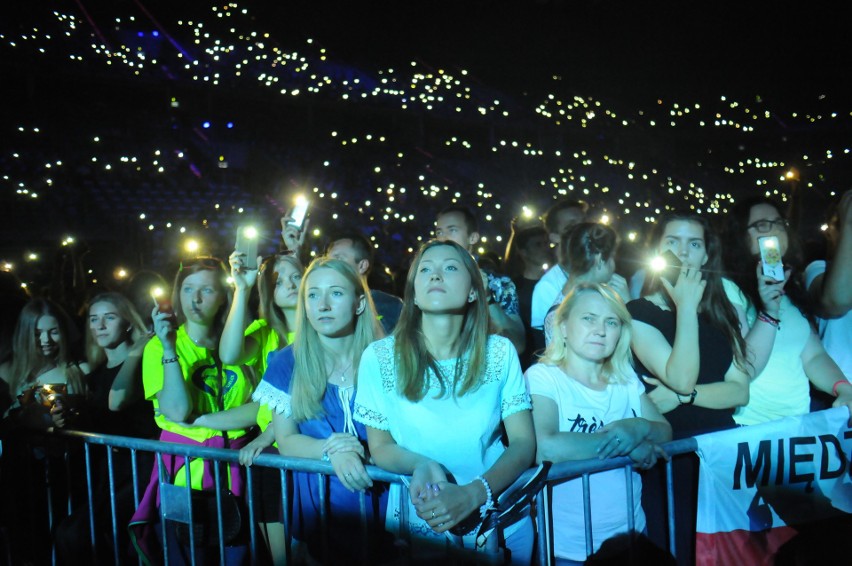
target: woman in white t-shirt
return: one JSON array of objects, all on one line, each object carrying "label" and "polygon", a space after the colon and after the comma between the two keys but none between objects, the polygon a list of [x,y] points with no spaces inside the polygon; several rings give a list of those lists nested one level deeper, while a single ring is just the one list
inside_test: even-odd
[{"label": "woman in white t-shirt", "polygon": [[[391,490],[387,517],[390,529],[409,533],[415,560],[433,559],[446,552],[447,545],[472,547],[474,536],[448,540],[449,530],[471,515],[480,516],[513,481],[533,463],[535,440],[530,411],[531,407],[515,349],[506,338],[488,334],[487,298],[477,264],[465,249],[450,241],[431,241],[420,248],[407,277],[402,314],[393,335],[370,345],[361,357],[354,419],[366,424],[370,451],[376,465],[393,472],[412,476],[406,494],[400,489]],[[531,562],[533,531],[529,516],[504,529],[503,535],[513,564],[527,564]],[[501,443],[501,422],[504,426],[509,446]],[[407,521],[396,511],[402,508],[408,510]],[[496,545],[476,549],[480,551],[496,551]]]},{"label": "woman in white t-shirt", "polygon": [[[582,282],[574,287],[557,310],[553,328],[553,338],[540,362],[529,369],[526,374],[532,399],[537,445],[537,461],[562,461],[629,456],[638,468],[649,469],[664,453],[658,445],[671,439],[671,427],[646,395],[630,364],[631,318],[619,295],[606,285]],[[582,482],[579,478],[554,486],[552,502],[554,553],[558,564],[582,563],[586,558]],[[628,531],[628,502],[623,469],[591,475],[591,504],[593,552],[599,552],[604,541]],[[633,472],[633,514],[635,531],[644,531],[645,517],[641,507],[641,480],[637,472]]]},{"label": "woman in white t-shirt", "polygon": [[[733,417],[738,425],[751,425],[808,413],[810,409],[810,386],[834,397],[833,406],[846,406],[852,411],[852,385],[826,351],[815,330],[810,306],[801,275],[801,244],[783,216],[780,205],[766,198],[756,197],[738,201],[726,218],[726,267],[736,287],[730,286],[726,289],[731,302],[737,310],[748,343],[751,368],[750,396],[748,404],[737,409]],[[785,269],[786,281],[777,281],[763,274],[761,266],[760,238],[777,237],[778,252]]]}]

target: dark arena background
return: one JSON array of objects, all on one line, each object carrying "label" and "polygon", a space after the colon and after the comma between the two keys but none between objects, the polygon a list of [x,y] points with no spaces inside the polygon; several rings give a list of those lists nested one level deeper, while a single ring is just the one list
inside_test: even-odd
[{"label": "dark arena background", "polygon": [[[824,2],[691,3],[667,2],[634,3],[553,1],[395,2],[169,2],[146,0],[6,2],[0,22],[0,73],[3,96],[0,124],[0,267],[13,272],[35,292],[61,277],[85,277],[107,288],[142,267],[169,273],[181,257],[197,252],[227,257],[238,225],[255,223],[265,235],[264,254],[278,248],[279,220],[298,193],[311,198],[311,245],[318,251],[330,230],[349,223],[371,236],[388,274],[398,274],[420,239],[429,238],[435,211],[456,201],[477,209],[484,238],[480,252],[503,252],[513,217],[537,217],[562,194],[589,201],[596,217],[616,225],[626,245],[640,245],[647,226],[667,207],[690,207],[723,220],[730,203],[746,194],[765,193],[806,203],[799,228],[812,254],[819,254],[825,206],[850,187],[852,108],[848,77],[852,58],[843,19]],[[69,259],[80,259],[85,272],[62,276]]]}]

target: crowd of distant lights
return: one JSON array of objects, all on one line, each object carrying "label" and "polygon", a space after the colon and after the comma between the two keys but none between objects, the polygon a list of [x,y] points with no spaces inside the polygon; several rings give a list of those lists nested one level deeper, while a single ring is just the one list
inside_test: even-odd
[{"label": "crowd of distant lights", "polygon": [[[247,8],[230,3],[212,7],[210,12],[193,19],[160,23],[150,17],[116,16],[110,37],[137,38],[120,43],[109,39],[81,15],[54,11],[49,32],[38,28],[16,35],[0,34],[0,46],[7,54],[26,49],[47,56],[50,49],[65,53],[70,64],[118,66],[133,76],[159,76],[164,66],[186,79],[215,86],[242,81],[287,97],[305,96],[381,106],[407,111],[503,123],[530,116],[557,127],[574,128],[603,127],[628,131],[686,126],[734,131],[739,135],[753,134],[782,120],[794,127],[852,119],[852,111],[832,111],[814,115],[795,111],[781,117],[759,99],[746,104],[721,95],[714,105],[657,100],[656,104],[628,115],[608,109],[605,102],[588,96],[563,97],[553,92],[529,108],[502,101],[470,79],[467,70],[432,69],[414,60],[404,69],[384,68],[371,74],[358,70],[345,77],[338,70],[347,66],[312,38],[305,39],[301,49],[283,47],[270,33],[257,30]],[[597,209],[598,219],[607,222],[633,217],[652,224],[664,209],[685,205],[702,213],[723,214],[734,199],[731,193],[707,191],[699,182],[677,178],[624,156],[543,149],[533,140],[495,138],[489,150],[493,154],[553,164],[551,173],[533,181],[531,188],[556,198],[568,195],[592,201],[609,193],[610,207]],[[426,170],[414,178],[395,178],[385,162],[364,166],[376,179],[374,197],[354,205],[373,222],[415,223],[415,212],[398,207],[398,197],[414,190],[437,201],[436,207],[463,199],[475,207],[483,224],[483,245],[503,243],[508,227],[493,189],[478,182],[474,195],[462,193]],[[123,153],[117,148],[104,148],[99,134],[85,141],[92,147],[91,165],[106,173],[118,168],[147,175],[166,175],[186,157],[180,148],[152,148],[146,153]],[[766,195],[787,199],[789,181],[799,181],[799,173],[789,161],[755,155],[723,165],[724,174],[754,179],[755,186]],[[147,231],[174,230],[186,235],[187,252],[204,252],[204,244],[192,235],[208,216],[230,207],[217,201],[196,220],[168,218],[148,210],[137,211],[138,220]],[[38,167],[38,185],[4,172],[1,182],[23,199],[47,198],[59,170],[70,165],[59,156]],[[363,132],[358,135],[331,130],[328,142],[341,150],[372,143],[401,162],[409,156],[403,151],[394,152],[394,139],[381,133]],[[824,147],[794,157],[799,166],[822,163],[850,153],[849,147]],[[477,144],[461,134],[447,137],[443,144],[461,158]],[[338,202],[339,193],[317,186],[304,188],[312,199]],[[22,136],[40,136],[49,125],[18,124],[17,133]],[[602,182],[594,173],[603,166],[619,183]],[[530,205],[515,213],[531,219],[543,212]],[[21,261],[39,261],[39,253],[24,251]],[[25,161],[29,158],[22,149],[4,157]],[[655,200],[638,196],[649,187],[654,188]],[[74,236],[62,235],[61,246],[74,245]],[[803,179],[803,187],[812,188],[819,177]],[[113,274],[117,278],[127,277],[127,270],[118,266]],[[14,261],[0,261],[1,269],[14,270]],[[843,188],[821,187],[831,197]],[[198,125],[209,132],[212,121],[203,119]],[[219,167],[228,167],[227,155],[219,155]],[[318,158],[324,167],[330,167],[334,158]],[[248,207],[233,207],[232,213],[242,215]],[[322,229],[313,226],[310,234],[319,238]],[[638,234],[631,230],[626,237],[634,241]],[[232,129],[234,121],[216,125]],[[557,87],[563,78],[553,75]],[[156,54],[145,51],[154,44]],[[486,227],[499,219],[500,226]]]}]

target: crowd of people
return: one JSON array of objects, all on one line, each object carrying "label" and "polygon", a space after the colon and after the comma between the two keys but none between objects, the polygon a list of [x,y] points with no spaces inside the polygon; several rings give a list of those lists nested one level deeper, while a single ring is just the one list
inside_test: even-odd
[{"label": "crowd of people", "polygon": [[[358,230],[328,227],[329,243],[312,261],[304,226],[282,217],[281,252],[265,258],[234,251],[227,261],[203,256],[182,261],[169,288],[162,276],[146,272],[123,288],[92,290],[82,310],[46,297],[28,297],[10,273],[5,273],[0,375],[4,438],[13,441],[22,431],[74,429],[239,450],[239,462],[227,466],[227,497],[240,507],[253,497],[268,561],[277,564],[285,560],[284,519],[289,517],[297,560],[340,562],[364,550],[374,563],[394,561],[400,539],[409,539],[413,559],[432,562],[446,552],[448,541],[488,557],[502,552],[513,565],[533,560],[536,524],[528,511],[484,543],[472,533],[503,491],[535,463],[627,456],[633,461],[633,532],[628,532],[627,490],[620,472],[597,473],[591,480],[594,555],[609,558],[626,551],[626,536],[646,536],[662,549],[666,538],[660,459],[669,459],[662,447],[668,440],[765,422],[834,405],[852,408],[849,271],[852,267],[852,190],[838,200],[827,232],[830,256],[806,266],[796,230],[782,204],[761,197],[739,201],[721,227],[692,210],[668,211],[656,221],[646,248],[649,261],[633,265],[621,260],[618,230],[588,217],[589,206],[581,200],[558,200],[541,218],[513,221],[504,257],[475,254],[480,238],[477,215],[458,203],[435,212],[434,233],[410,258],[407,276],[398,285],[374,275],[375,245]],[[177,523],[159,526],[159,488],[163,480],[202,493],[214,489],[214,463],[166,456],[162,467],[142,462],[148,482],[138,506],[133,499],[131,461],[118,456],[118,516],[122,532],[117,541],[107,537],[110,500],[102,494],[92,502],[105,524],[94,523],[104,547],[157,560],[166,546],[171,564],[189,560],[188,539]],[[264,450],[331,463],[334,472],[328,484],[328,546],[323,546],[321,485],[316,475],[296,473],[288,508],[283,508],[279,475],[261,471],[249,494],[244,472]],[[558,564],[579,564],[587,560],[580,479],[554,487],[554,553]],[[674,468],[677,534],[678,561],[692,563],[697,459],[678,458]],[[74,561],[90,551],[88,514],[76,508],[53,532],[59,562]],[[245,528],[228,535],[226,563],[239,565],[248,559]],[[365,470],[371,464],[409,478],[405,487],[374,482]],[[4,493],[11,494],[26,477],[13,473],[7,451],[2,462]],[[362,494],[367,494],[368,538],[358,528]],[[26,536],[11,538],[16,556],[27,557]],[[783,278],[767,275],[771,261],[783,263]],[[195,557],[205,561],[218,547],[200,546]],[[1,526],[13,535],[21,526],[8,522]],[[20,505],[20,497],[9,496],[3,505]],[[778,256],[765,255],[767,237]],[[95,473],[100,486],[112,479]]]}]

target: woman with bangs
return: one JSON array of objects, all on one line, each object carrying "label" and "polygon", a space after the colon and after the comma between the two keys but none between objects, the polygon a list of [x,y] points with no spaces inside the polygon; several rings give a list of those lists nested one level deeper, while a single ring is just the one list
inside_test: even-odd
[{"label": "woman with bangs", "polygon": [[293,500],[294,538],[305,544],[310,557],[330,563],[344,563],[359,555],[366,543],[372,559],[377,562],[383,551],[381,526],[371,530],[369,541],[362,540],[359,525],[362,492],[366,491],[368,522],[380,525],[384,511],[383,488],[373,485],[364,466],[370,461],[366,448],[366,429],[352,419],[355,391],[360,385],[359,361],[364,348],[383,334],[370,295],[361,277],[346,263],[337,259],[317,258],[307,269],[300,285],[296,310],[296,333],[292,344],[270,356],[267,371],[253,396],[254,400],[271,408],[274,436],[280,453],[286,456],[315,459],[331,463],[336,475],[329,479],[328,546],[322,546],[320,515],[320,484],[315,474],[296,473]]},{"label": "woman with bangs", "polygon": [[[246,433],[255,423],[257,408],[249,403],[254,384],[254,372],[246,366],[223,363],[218,354],[218,344],[229,308],[231,291],[224,266],[219,259],[201,257],[182,265],[176,274],[172,295],[173,309],[161,303],[151,311],[156,337],[145,346],[143,357],[144,397],[153,403],[155,420],[161,429],[160,440],[202,446],[239,449],[251,438]],[[150,528],[157,517],[159,471],[155,468],[144,497],[131,522],[131,527],[137,549],[146,557],[152,556]],[[213,462],[195,458],[190,465],[191,489],[206,490],[214,488]],[[185,485],[184,458],[164,456],[167,472],[175,485]],[[235,462],[227,467],[230,491],[237,497],[244,496],[243,472]],[[169,540],[170,562],[180,563],[188,561],[189,549],[175,538]],[[241,561],[246,548],[230,540],[225,559],[229,564]],[[204,548],[196,548],[196,558],[206,553]],[[174,528],[169,528],[166,535],[174,538]],[[206,526],[215,530],[217,526],[212,522]]]},{"label": "woman with bangs", "polygon": [[88,364],[75,360],[71,350],[77,333],[68,315],[59,305],[48,299],[37,298],[29,301],[21,311],[12,337],[12,359],[0,365],[0,376],[8,385],[13,402],[7,413],[15,423],[31,428],[43,429],[67,426],[77,413],[86,393],[85,376],[89,371]]},{"label": "woman with bangs", "polygon": [[[376,465],[392,472],[412,476],[406,493],[398,486],[392,486],[389,509],[399,509],[400,504],[409,506],[408,524],[400,525],[400,516],[387,514],[390,529],[410,533],[416,560],[431,560],[446,553],[448,539],[474,549],[476,536],[466,536],[459,542],[448,531],[470,516],[482,517],[503,490],[531,465],[536,451],[529,401],[516,351],[508,339],[488,333],[488,302],[478,267],[467,251],[451,241],[431,241],[422,246],[414,259],[406,281],[403,311],[393,335],[370,345],[361,360],[361,382],[357,399],[355,418],[367,426],[370,450]],[[502,538],[514,564],[528,564],[531,559],[533,534],[531,521],[529,515],[503,528]],[[487,546],[476,551],[497,552],[495,535]],[[508,440],[508,447],[500,441],[503,426]]]},{"label": "woman with bangs", "polygon": [[[632,330],[630,315],[618,294],[606,285],[591,283],[577,283],[555,312],[552,339],[539,363],[532,366],[525,374],[532,398],[537,447],[537,460],[556,462],[629,456],[638,469],[648,469],[664,454],[659,445],[671,439],[671,427],[644,391],[644,387],[631,367],[630,345]],[[599,558],[612,558],[627,550],[623,544],[610,545],[604,556],[599,553],[604,542],[627,531],[626,501],[627,495],[623,471],[618,469],[591,475],[591,486],[593,550]],[[581,564],[587,559],[583,514],[577,511],[583,504],[582,479],[574,479],[553,487],[554,554],[558,565]],[[640,504],[641,482],[639,474],[633,471],[634,529],[639,532],[645,530],[645,516]]]}]

